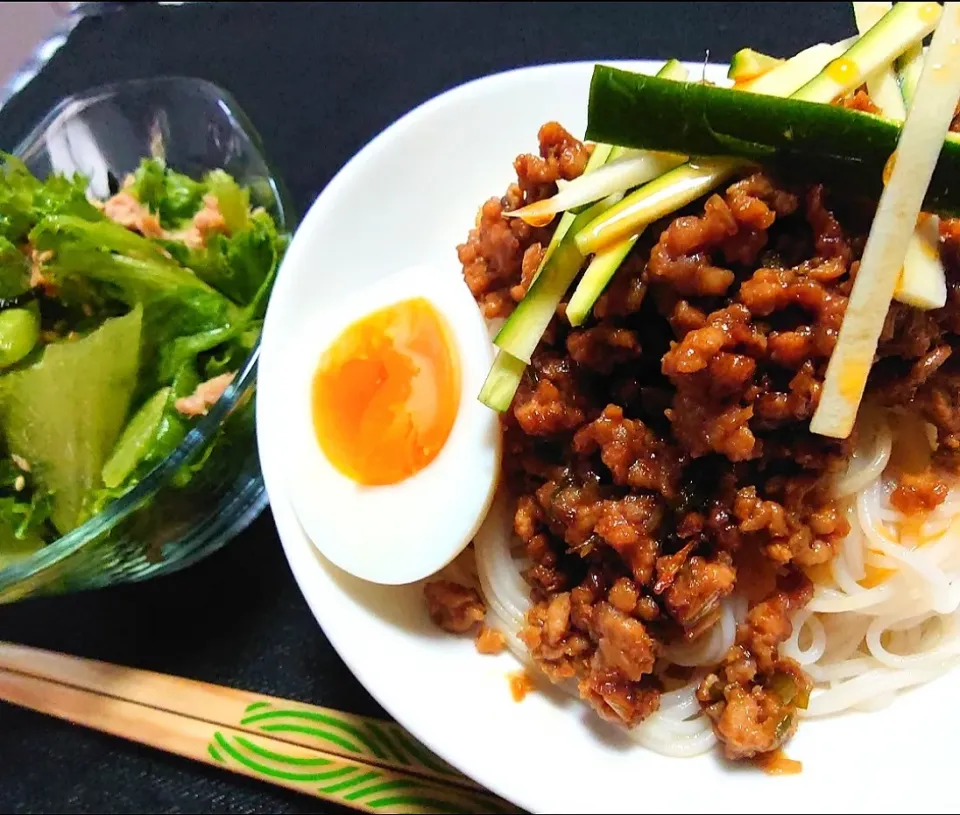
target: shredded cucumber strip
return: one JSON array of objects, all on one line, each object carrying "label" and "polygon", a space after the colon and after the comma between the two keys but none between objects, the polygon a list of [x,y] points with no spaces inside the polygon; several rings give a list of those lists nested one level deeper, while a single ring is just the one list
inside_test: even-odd
[{"label": "shredded cucumber strip", "polygon": [[[579,229],[622,198],[623,192],[615,192],[577,213],[563,212],[527,294],[493,340],[500,349],[478,397],[482,403],[500,412],[508,409],[532,354],[555,312],[557,306],[583,264],[583,259],[573,239]],[[635,159],[640,152],[597,143],[585,169],[584,175],[600,169],[606,162]],[[661,76],[679,77],[687,71],[677,60],[668,60],[660,71]]]},{"label": "shredded cucumber strip", "polygon": [[836,346],[831,355],[819,403],[810,425],[811,432],[837,438],[848,438],[854,424],[881,333],[922,204],[960,96],[960,3],[949,2],[945,6],[898,142],[897,157],[889,181],[880,199],[840,329]]}]

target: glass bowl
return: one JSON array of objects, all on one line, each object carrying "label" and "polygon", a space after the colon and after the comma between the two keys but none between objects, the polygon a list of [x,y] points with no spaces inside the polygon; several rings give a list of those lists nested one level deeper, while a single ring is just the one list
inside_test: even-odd
[{"label": "glass bowl", "polygon": [[[0,604],[40,594],[55,594],[101,587],[114,583],[141,580],[182,569],[221,547],[255,519],[268,503],[257,455],[253,406],[259,341],[227,390],[174,451],[132,489],[87,522],[37,552],[0,569]],[[98,87],[65,99],[39,123],[14,152],[41,179],[52,172],[81,173],[90,180],[89,191],[100,199],[108,196],[110,180],[123,179],[144,157],[163,156],[171,168],[197,178],[210,169],[222,168],[250,190],[252,205],[265,207],[282,231],[290,231],[292,217],[286,193],[262,154],[258,136],[231,96],[213,84],[197,79],[173,77],[130,81]],[[181,468],[203,462],[198,472],[184,487],[177,481]],[[232,438],[208,451],[211,440],[228,429]]]}]

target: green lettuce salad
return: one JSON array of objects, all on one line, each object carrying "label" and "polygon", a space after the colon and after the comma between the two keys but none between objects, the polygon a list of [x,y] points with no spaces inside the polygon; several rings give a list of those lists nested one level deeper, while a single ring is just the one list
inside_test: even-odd
[{"label": "green lettuce salad", "polygon": [[[87,197],[87,178],[56,175],[40,181],[15,157],[0,154],[0,491],[0,567],[32,552],[79,526],[135,485],[182,441],[229,385],[251,351],[259,334],[269,292],[288,238],[265,210],[251,206],[250,194],[224,171],[212,171],[199,181],[173,171],[158,159],[145,160],[104,202]],[[202,458],[176,473],[176,486],[186,486],[216,453],[214,446],[229,447],[229,433],[218,435]]]}]

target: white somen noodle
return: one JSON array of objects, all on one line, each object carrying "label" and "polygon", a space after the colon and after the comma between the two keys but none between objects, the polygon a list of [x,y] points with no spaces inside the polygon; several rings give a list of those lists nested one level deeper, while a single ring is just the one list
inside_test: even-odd
[{"label": "white somen noodle", "polygon": [[[936,679],[960,661],[960,487],[953,484],[944,503],[921,518],[907,517],[890,502],[897,467],[893,463],[900,447],[917,446],[917,421],[866,409],[860,422],[856,448],[844,473],[835,480],[835,492],[846,512],[851,527],[828,568],[818,575],[813,600],[795,615],[792,635],[781,647],[781,654],[797,661],[816,684],[803,718],[815,718],[850,710],[874,710],[894,702],[897,691]],[[724,601],[717,624],[694,642],[666,647],[664,661],[696,669],[686,686],[663,694],[658,712],[630,731],[631,738],[648,749],[670,756],[694,756],[711,750],[717,740],[694,694],[703,673],[717,664],[735,640],[737,624],[747,616],[746,599],[736,594]],[[501,492],[475,542],[473,553],[451,565],[450,577],[478,587],[487,602],[489,624],[502,632],[512,653],[528,668],[534,669],[533,659],[519,635],[530,607],[529,588],[521,574],[524,564],[511,551],[514,542],[509,498]],[[577,695],[575,683],[566,683],[562,689]]]}]

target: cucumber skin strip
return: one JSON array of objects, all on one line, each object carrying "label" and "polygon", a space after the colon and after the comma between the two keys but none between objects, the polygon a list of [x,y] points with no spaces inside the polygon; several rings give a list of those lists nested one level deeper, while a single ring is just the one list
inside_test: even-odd
[{"label": "cucumber skin strip", "polygon": [[498,354],[485,381],[478,398],[481,403],[499,412],[503,412],[508,409],[526,368],[526,363],[501,350]]},{"label": "cucumber skin strip", "polygon": [[[865,193],[879,194],[883,188],[883,172],[889,158],[897,149],[902,123],[838,106],[787,98],[761,96],[736,90],[692,84],[681,84],[598,65],[592,85],[588,137],[618,140],[633,148],[678,151],[697,156],[734,156],[747,162],[766,163],[785,167],[802,166],[805,172],[859,184]],[[960,186],[954,182],[960,175],[960,134],[948,134],[925,201],[925,210],[950,215],[960,214]]]},{"label": "cucumber skin strip", "polygon": [[639,239],[639,235],[635,235],[596,254],[591,261],[567,306],[566,315],[571,325],[577,327],[581,325],[589,314],[597,299],[601,296],[615,273]]}]

